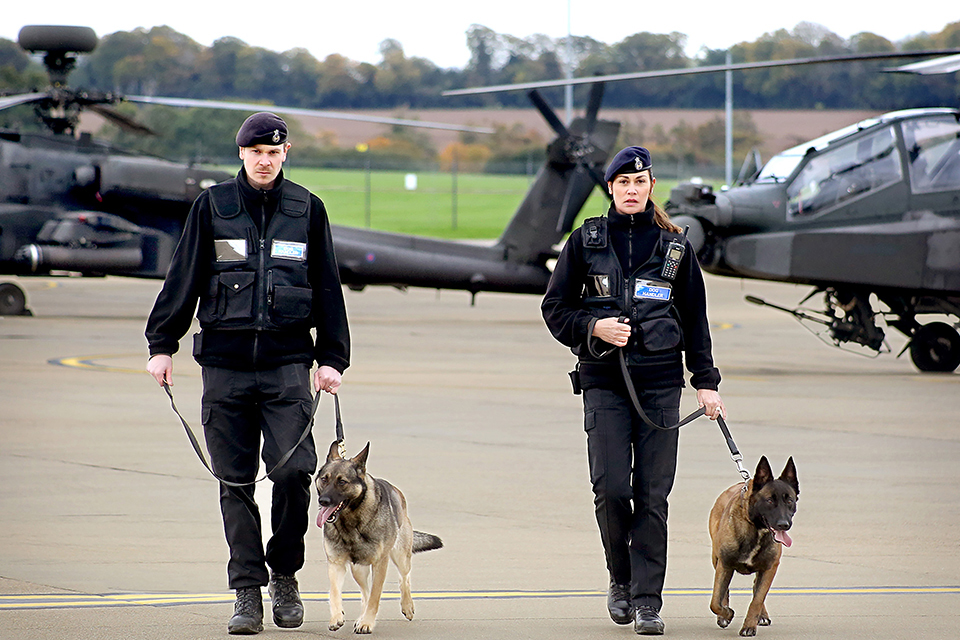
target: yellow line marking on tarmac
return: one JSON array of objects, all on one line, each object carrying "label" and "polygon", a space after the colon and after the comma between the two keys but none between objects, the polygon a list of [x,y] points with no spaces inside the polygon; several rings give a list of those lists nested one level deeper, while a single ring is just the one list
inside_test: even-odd
[{"label": "yellow line marking on tarmac", "polygon": [[[233,603],[235,598],[232,593],[204,594],[32,594],[0,595],[0,610],[58,609],[81,608],[103,608],[125,606],[173,606]],[[771,589],[773,595],[825,596],[846,595],[859,596],[882,595],[960,595],[960,586],[905,587],[787,587]],[[489,599],[518,599],[592,597],[603,597],[607,592],[596,590],[561,590],[527,591],[516,590],[512,591],[474,591],[420,592],[414,593],[414,598],[438,600]],[[696,596],[709,597],[712,591],[706,588],[684,589],[664,589],[664,596]],[[328,593],[301,593],[302,599],[308,601],[327,601]],[[731,596],[749,596],[753,592],[749,589],[731,589]],[[388,600],[399,600],[400,592],[385,592],[381,598]],[[344,600],[360,601],[360,593],[344,593]]]},{"label": "yellow line marking on tarmac", "polygon": [[102,364],[94,361],[124,358],[137,357],[138,354],[99,354],[101,355],[79,356],[60,358],[55,358],[48,360],[48,364],[73,368],[110,372],[145,374],[147,368],[133,369]]}]

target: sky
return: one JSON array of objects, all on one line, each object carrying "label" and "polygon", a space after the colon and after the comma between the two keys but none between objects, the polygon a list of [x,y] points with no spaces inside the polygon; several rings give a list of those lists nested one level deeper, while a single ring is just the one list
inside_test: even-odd
[{"label": "sky", "polygon": [[442,68],[464,68],[470,59],[465,34],[472,24],[480,24],[496,32],[523,38],[540,33],[556,39],[570,33],[613,44],[637,32],[668,33],[676,31],[687,35],[687,54],[693,56],[704,47],[720,50],[780,29],[792,30],[799,22],[814,22],[845,38],[867,30],[895,42],[922,32],[935,33],[960,18],[955,0],[921,0],[912,5],[921,10],[911,11],[901,4],[894,10],[856,0],[782,0],[753,13],[729,9],[750,3],[719,3],[714,0],[684,0],[661,2],[616,3],[611,11],[598,11],[596,0],[482,0],[476,3],[450,3],[433,0],[330,2],[326,0],[251,3],[202,0],[165,0],[161,2],[120,2],[116,0],[48,0],[44,2],[8,2],[1,13],[0,36],[15,41],[20,28],[28,24],[61,24],[90,26],[101,36],[115,32],[166,25],[207,47],[220,37],[230,36],[276,52],[303,47],[319,60],[336,53],[358,62],[380,62],[379,44],[388,37],[400,42],[407,57],[423,57]]}]

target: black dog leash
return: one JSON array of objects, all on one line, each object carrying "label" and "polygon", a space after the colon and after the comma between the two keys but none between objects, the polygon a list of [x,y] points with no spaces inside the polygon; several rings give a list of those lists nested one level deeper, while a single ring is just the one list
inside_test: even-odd
[{"label": "black dog leash", "polygon": [[[620,348],[618,354],[625,385],[634,407],[643,422],[653,428],[664,431],[677,429],[704,415],[706,411],[705,407],[701,407],[681,420],[677,424],[669,426],[661,426],[650,420],[643,410],[631,378],[624,353],[624,349]],[[718,415],[717,422],[726,441],[727,446],[742,478],[745,482],[750,480],[750,474],[742,465],[743,459],[722,415]]]},{"label": "black dog leash", "polygon": [[[177,408],[175,404],[172,392],[168,384],[165,381],[162,385],[170,400],[171,407],[181,422],[192,445],[197,455],[205,467],[213,477],[223,484],[232,487],[242,487],[249,486],[262,481],[279,469],[292,457],[296,450],[307,438],[310,434],[314,423],[314,417],[321,400],[321,395],[319,391],[314,397],[310,417],[298,440],[280,459],[273,469],[265,472],[263,476],[256,480],[244,483],[237,483],[223,479],[216,474],[206,459],[195,434]],[[339,401],[338,396],[334,394],[336,410],[336,429],[339,446],[343,448],[343,430],[340,416]]]}]

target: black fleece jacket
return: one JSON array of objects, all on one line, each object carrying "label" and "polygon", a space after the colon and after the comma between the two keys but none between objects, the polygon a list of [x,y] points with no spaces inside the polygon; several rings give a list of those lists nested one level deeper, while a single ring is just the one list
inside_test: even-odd
[{"label": "black fleece jacket", "polygon": [[[264,370],[295,362],[330,366],[342,373],[350,364],[350,339],[344,301],[327,213],[321,200],[311,193],[308,276],[313,294],[312,306],[316,340],[309,329],[274,331],[204,329],[194,345],[194,356],[201,365],[244,370]],[[179,341],[189,330],[201,292],[208,286],[214,247],[209,192],[204,192],[196,200],[190,212],[163,286],[147,322],[146,333],[150,355],[165,354],[172,355],[178,351]],[[281,170],[273,189],[261,190],[250,185],[242,168],[237,177],[244,208],[260,230],[262,220],[268,222],[276,212],[284,178]]]},{"label": "black fleece jacket", "polygon": [[[559,342],[571,348],[586,345],[588,325],[593,317],[581,304],[588,268],[584,258],[582,229],[578,228],[571,233],[559,257],[541,305],[542,314],[550,331]],[[673,285],[674,306],[680,320],[687,369],[692,373],[691,384],[696,389],[718,389],[720,374],[713,362],[712,344],[706,310],[706,293],[702,274],[694,251],[689,242]],[[653,206],[651,202],[644,213],[629,215],[619,214],[612,205],[607,215],[608,237],[621,265],[623,274],[626,279],[651,256],[660,239],[660,228],[653,223]],[[679,355],[675,363],[631,366],[631,376],[637,388],[661,388],[683,385],[683,363]],[[580,375],[583,388],[599,387],[620,389],[623,385],[622,374],[617,359],[608,364],[581,365]]]}]

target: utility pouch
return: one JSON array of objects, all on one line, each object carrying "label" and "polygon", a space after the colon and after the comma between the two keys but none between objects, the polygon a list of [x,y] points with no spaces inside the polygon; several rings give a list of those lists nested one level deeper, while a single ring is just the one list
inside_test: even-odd
[{"label": "utility pouch", "polygon": [[574,395],[582,395],[582,389],[580,381],[579,370],[575,369],[568,373],[570,378]]}]

